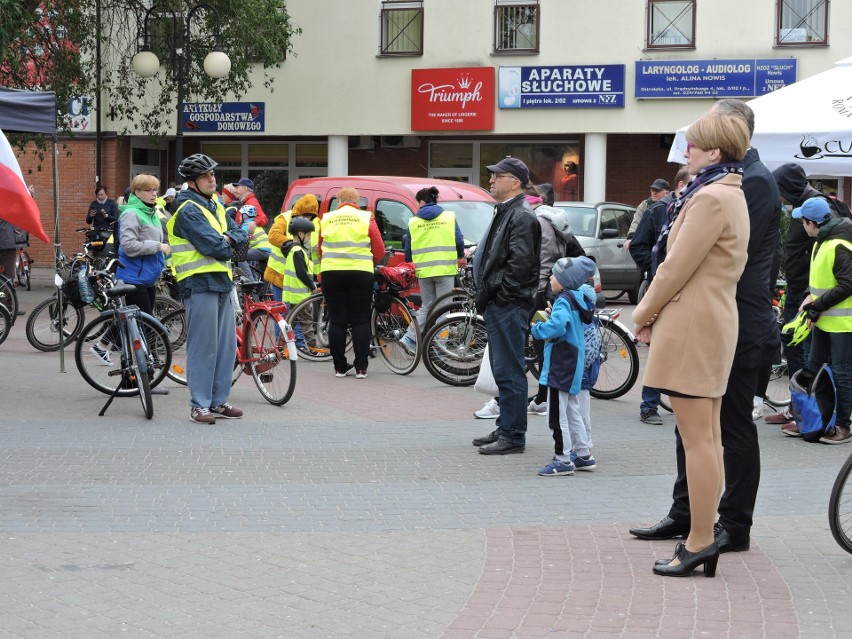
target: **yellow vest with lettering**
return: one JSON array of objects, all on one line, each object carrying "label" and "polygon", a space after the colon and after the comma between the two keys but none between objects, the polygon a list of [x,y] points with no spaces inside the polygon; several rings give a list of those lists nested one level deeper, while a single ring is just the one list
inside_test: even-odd
[{"label": "yellow vest with lettering", "polygon": [[[175,213],[167,222],[167,228],[171,250],[171,257],[176,279],[179,281],[200,273],[225,272],[232,280],[233,276],[229,261],[220,261],[202,254],[187,240],[174,234],[174,226],[180,212],[191,200],[186,200],[178,208]],[[194,203],[203,213],[211,227],[221,233],[227,231],[227,219],[225,211],[219,199],[213,199],[217,209],[215,218],[207,208]]]},{"label": "yellow vest with lettering", "polygon": [[[837,282],[833,270],[837,245],[843,245],[852,251],[852,242],[842,239],[831,239],[823,242],[814,250],[811,257],[810,276],[810,292],[813,298],[817,298],[836,286]],[[852,295],[837,304],[822,312],[816,323],[817,327],[826,332],[834,333],[841,332],[852,332]]]},{"label": "yellow vest with lettering", "polygon": [[326,213],[321,220],[322,250],[320,272],[340,270],[373,272],[373,261],[369,233],[370,213],[345,204],[339,209]]},{"label": "yellow vest with lettering", "polygon": [[411,247],[412,259],[416,267],[417,278],[424,278],[457,274],[457,254],[455,240],[455,214],[451,211],[444,211],[435,218],[428,220],[417,217],[411,218],[408,223],[411,240]]}]

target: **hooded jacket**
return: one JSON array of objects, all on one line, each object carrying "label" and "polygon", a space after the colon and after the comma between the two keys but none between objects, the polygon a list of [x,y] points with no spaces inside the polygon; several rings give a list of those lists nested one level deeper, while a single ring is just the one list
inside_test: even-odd
[{"label": "hooded jacket", "polygon": [[[838,283],[835,287],[823,294],[813,301],[813,308],[822,313],[852,295],[852,254],[847,247],[838,244],[835,248],[835,258],[833,268],[833,274]],[[841,239],[852,242],[852,221],[845,219],[831,219],[820,228],[816,240],[816,249],[818,253],[823,242],[835,239]]]},{"label": "hooded jacket", "polygon": [[165,264],[165,257],[161,250],[161,245],[165,242],[162,224],[155,208],[143,203],[135,194],[131,194],[127,205],[123,206],[119,221],[119,242],[118,257],[121,264],[116,271],[116,277],[128,283],[148,287],[155,285]]},{"label": "hooded jacket", "polygon": [[566,212],[562,209],[540,204],[534,211],[541,229],[540,268],[538,284],[538,292],[546,291],[554,262],[563,257],[574,257],[585,256],[585,252],[575,237],[571,229]]},{"label": "hooded jacket", "polygon": [[[815,240],[805,232],[801,219],[792,218],[789,224],[785,241],[783,263],[785,278],[788,286],[795,291],[802,292],[807,290],[809,283],[808,279],[811,254]],[[772,174],[777,183],[781,198],[798,208],[807,200],[813,197],[824,197],[822,193],[810,186],[803,168],[796,163],[788,163],[777,168]],[[825,198],[828,202],[834,217],[840,217],[840,212],[834,202],[829,198]]]},{"label": "hooded jacket", "polygon": [[[427,220],[435,219],[445,210],[437,204],[427,204],[421,207],[417,213],[417,217]],[[464,238],[457,221],[455,223],[455,241],[457,257],[460,258],[464,256]],[[411,241],[410,229],[404,232],[402,241],[404,253],[404,260],[407,262],[412,262]]]}]

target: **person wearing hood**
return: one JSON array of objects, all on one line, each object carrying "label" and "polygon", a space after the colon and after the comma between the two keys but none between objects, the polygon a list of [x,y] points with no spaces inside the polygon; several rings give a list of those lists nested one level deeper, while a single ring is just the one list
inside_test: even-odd
[{"label": "person wearing hood", "polygon": [[[812,251],[815,241],[804,229],[801,218],[794,218],[790,220],[784,244],[783,271],[787,286],[783,318],[785,323],[794,319],[807,292]],[[812,198],[826,199],[824,195],[809,184],[804,170],[799,164],[788,163],[779,167],[772,172],[777,184],[783,203],[798,208]],[[787,361],[789,377],[804,367],[808,357],[810,337],[801,344],[783,347]],[[793,417],[788,409],[767,417],[766,422],[795,428]],[[840,217],[840,211],[833,202],[826,200],[834,217]]]},{"label": "person wearing hood", "polygon": [[[402,239],[405,261],[414,263],[421,293],[421,306],[417,313],[417,319],[420,326],[424,326],[433,302],[439,297],[453,290],[458,268],[463,265],[464,251],[464,239],[454,212],[445,210],[437,203],[439,192],[435,186],[419,190],[415,196],[419,209],[415,216],[408,220],[408,228]],[[402,346],[411,354],[415,353],[414,333],[411,327],[401,340]]]},{"label": "person wearing hood", "polygon": [[[273,298],[278,301],[282,301],[284,274],[289,253],[295,245],[294,238],[289,232],[290,222],[297,217],[304,217],[312,222],[318,215],[319,204],[316,196],[312,194],[307,194],[300,197],[295,203],[292,209],[281,213],[276,216],[268,234],[269,241],[272,247],[263,278],[272,285]],[[306,245],[309,257],[313,252],[308,239],[308,244]]]},{"label": "person wearing hood", "polygon": [[[810,198],[792,212],[793,219],[801,221],[804,231],[815,240],[809,274],[810,290],[799,309],[806,310],[813,325],[811,336],[811,343],[806,369],[815,375],[823,363],[829,363],[834,376],[837,400],[835,433],[821,437],[820,442],[828,444],[842,444],[852,441],[850,430],[850,415],[852,411],[852,223],[849,219],[832,217],[828,202],[822,198]],[[793,435],[789,427],[785,427],[784,434]]]}]

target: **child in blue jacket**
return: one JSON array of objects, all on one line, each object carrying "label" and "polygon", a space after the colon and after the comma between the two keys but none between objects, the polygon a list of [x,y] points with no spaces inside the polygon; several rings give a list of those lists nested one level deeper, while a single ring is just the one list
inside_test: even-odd
[{"label": "child in blue jacket", "polygon": [[[539,470],[538,474],[544,476],[572,475],[575,470],[592,470],[595,466],[595,461],[590,452],[590,445],[580,408],[579,395],[584,372],[585,326],[592,318],[594,310],[594,292],[580,290],[595,271],[595,263],[587,257],[560,258],[553,266],[550,284],[556,296],[549,320],[534,323],[531,330],[533,337],[545,341],[544,360],[539,382],[548,387],[548,423],[554,438],[555,453],[552,462]],[[571,460],[572,449],[576,459]]]}]

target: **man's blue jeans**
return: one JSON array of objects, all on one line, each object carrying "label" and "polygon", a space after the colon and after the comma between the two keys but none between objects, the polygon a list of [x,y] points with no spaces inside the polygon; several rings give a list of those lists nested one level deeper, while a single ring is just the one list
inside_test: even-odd
[{"label": "man's blue jeans", "polygon": [[529,311],[512,304],[501,307],[491,301],[486,308],[484,314],[488,336],[490,362],[495,382],[499,390],[500,415],[496,421],[498,435],[516,445],[525,445],[525,436],[527,428],[527,399],[528,385],[526,376],[524,351],[528,325]]},{"label": "man's blue jeans", "polygon": [[807,369],[815,374],[824,363],[828,363],[834,376],[837,401],[837,413],[836,426],[846,429],[850,429],[850,414],[852,414],[852,333],[830,333],[814,327],[810,337],[811,341]]},{"label": "man's blue jeans", "polygon": [[657,412],[660,404],[661,394],[658,389],[646,386],[642,386],[642,401],[640,405],[640,414],[643,414],[647,412]]}]

